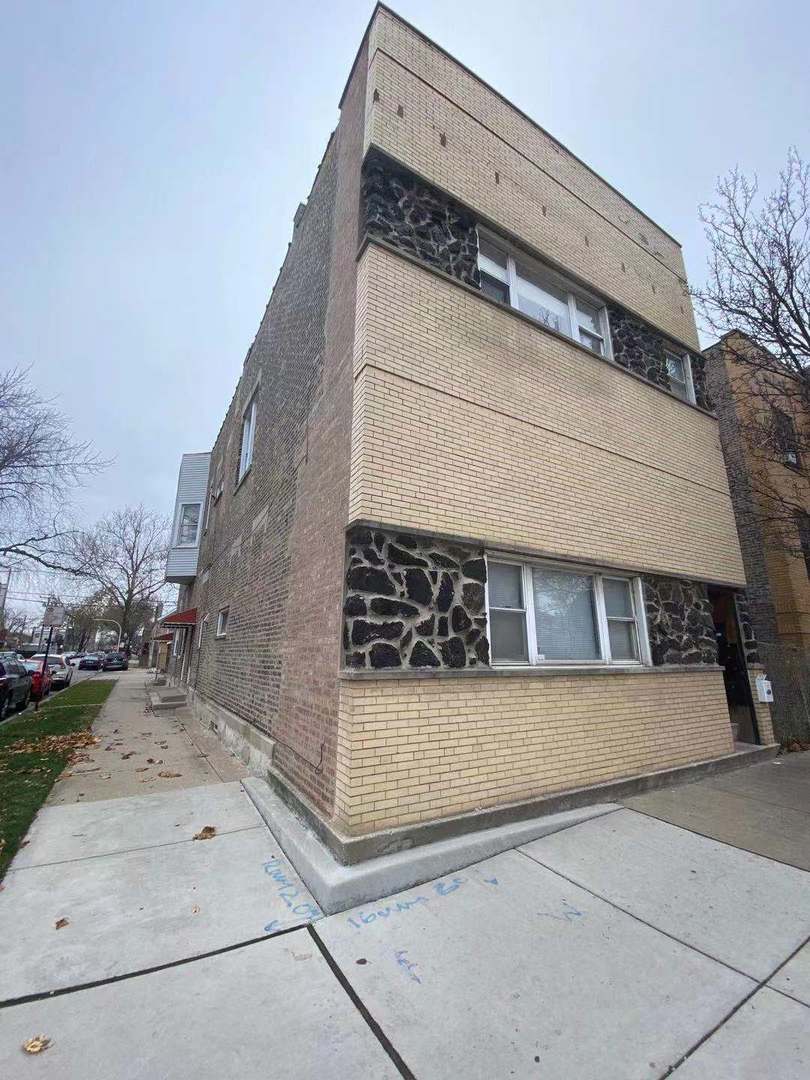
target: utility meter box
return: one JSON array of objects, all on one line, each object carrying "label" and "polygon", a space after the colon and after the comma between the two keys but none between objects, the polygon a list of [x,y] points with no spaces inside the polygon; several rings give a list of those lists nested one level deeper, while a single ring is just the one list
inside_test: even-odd
[{"label": "utility meter box", "polygon": [[756,677],[757,698],[760,703],[772,703],[774,699],[772,685],[766,675],[763,674]]}]

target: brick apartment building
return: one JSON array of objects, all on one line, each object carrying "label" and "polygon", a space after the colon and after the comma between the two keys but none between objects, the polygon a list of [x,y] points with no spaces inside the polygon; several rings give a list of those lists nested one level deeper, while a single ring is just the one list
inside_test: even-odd
[{"label": "brick apartment building", "polygon": [[[177,497],[176,547],[169,579],[182,584],[178,611],[164,622],[176,631],[173,665],[196,709],[332,832],[351,837],[536,800],[548,794],[730,755],[734,741],[714,620],[725,620],[740,649],[746,683],[756,672],[754,644],[736,609],[745,579],[732,504],[678,243],[559,143],[444,51],[383,6],[376,7],[340,101],[340,115],[305,205],[299,207],[289,250],[208,463]],[[734,718],[746,742],[772,743],[768,705],[752,704]]]},{"label": "brick apartment building", "polygon": [[[745,358],[755,352],[749,339],[735,330],[705,352],[712,399],[717,414],[746,573],[748,606],[759,655],[774,686],[772,717],[775,733],[784,742],[796,736],[806,739],[810,730],[810,485],[807,478],[805,457],[810,435],[810,426],[791,389],[782,394],[772,360],[759,378]],[[763,376],[768,388],[764,392],[756,384]]]}]

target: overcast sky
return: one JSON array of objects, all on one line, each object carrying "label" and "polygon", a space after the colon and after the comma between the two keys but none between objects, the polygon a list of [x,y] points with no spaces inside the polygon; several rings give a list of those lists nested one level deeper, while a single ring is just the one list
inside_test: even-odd
[{"label": "overcast sky", "polygon": [[[32,365],[34,381],[114,463],[82,496],[82,515],[87,522],[129,502],[171,513],[180,453],[210,449],[286,249],[295,208],[305,198],[337,114],[337,102],[373,6],[366,0],[304,3],[244,0],[72,0],[0,2],[0,118],[2,129],[0,176],[0,313],[5,366]],[[679,1],[401,0],[394,8],[528,113],[682,242],[691,281],[701,281],[706,252],[696,206],[711,196],[716,177],[737,163],[771,185],[792,142],[808,155],[810,5],[804,0]]]}]

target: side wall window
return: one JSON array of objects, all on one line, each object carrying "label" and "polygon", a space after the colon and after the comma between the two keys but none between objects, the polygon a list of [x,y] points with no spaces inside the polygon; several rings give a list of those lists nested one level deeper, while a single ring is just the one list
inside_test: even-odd
[{"label": "side wall window", "polygon": [[243,415],[241,434],[240,456],[237,483],[241,480],[252,465],[256,416],[256,401],[254,396]]}]

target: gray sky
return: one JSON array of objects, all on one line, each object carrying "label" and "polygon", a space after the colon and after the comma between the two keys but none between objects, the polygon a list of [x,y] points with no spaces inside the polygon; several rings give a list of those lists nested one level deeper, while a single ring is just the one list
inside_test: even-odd
[{"label": "gray sky", "polygon": [[[130,502],[170,513],[181,452],[210,449],[284,254],[296,205],[305,198],[336,116],[339,96],[372,8],[368,0],[299,3],[245,0],[74,0],[1,2],[0,97],[2,112],[0,307],[5,365],[33,365],[33,378],[115,464],[81,496],[85,522]],[[552,3],[533,0],[401,0],[394,8],[536,119],[683,243],[691,280],[701,280],[706,253],[696,207],[711,194],[716,176],[738,163],[771,186],[791,142],[808,154],[810,4],[704,0]]]}]

